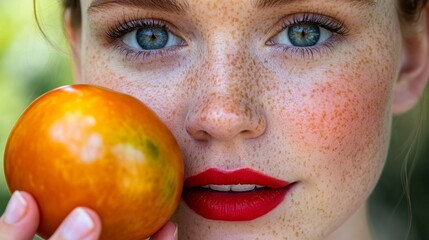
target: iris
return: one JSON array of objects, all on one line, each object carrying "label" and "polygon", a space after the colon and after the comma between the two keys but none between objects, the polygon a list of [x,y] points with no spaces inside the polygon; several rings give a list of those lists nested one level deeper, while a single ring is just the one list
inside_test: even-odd
[{"label": "iris", "polygon": [[144,28],[137,30],[136,35],[136,40],[140,47],[145,50],[151,50],[164,48],[167,45],[169,37],[168,33],[165,29],[157,27],[146,27],[148,28]]},{"label": "iris", "polygon": [[314,24],[305,23],[301,23],[290,27],[288,29],[288,37],[290,41],[291,44],[297,47],[307,47],[316,45],[320,39],[321,36],[320,27]]}]

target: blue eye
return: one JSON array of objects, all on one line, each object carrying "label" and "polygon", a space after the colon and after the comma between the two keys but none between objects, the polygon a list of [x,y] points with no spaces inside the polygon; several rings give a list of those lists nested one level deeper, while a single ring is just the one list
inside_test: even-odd
[{"label": "blue eye", "polygon": [[321,27],[314,23],[298,23],[293,25],[286,28],[276,35],[271,41],[276,44],[283,45],[291,47],[296,47],[300,48],[311,47],[325,42],[332,36],[332,32],[322,27]]},{"label": "blue eye", "polygon": [[137,30],[136,35],[136,40],[140,47],[141,47],[146,50],[160,49],[161,48],[165,47],[167,43],[169,38],[168,33],[166,30],[158,28],[147,28],[145,29],[141,29]]},{"label": "blue eye", "polygon": [[133,49],[150,51],[151,50],[157,50],[175,46],[180,45],[184,42],[181,39],[163,27],[161,26],[149,26],[145,27],[142,27],[129,33],[124,36],[123,41],[128,46]]},{"label": "blue eye", "polygon": [[315,24],[307,24],[303,23],[305,24],[301,24],[289,27],[287,33],[289,39],[293,46],[304,47],[312,46],[316,45],[319,41],[320,40],[321,32],[319,27],[314,25]]}]

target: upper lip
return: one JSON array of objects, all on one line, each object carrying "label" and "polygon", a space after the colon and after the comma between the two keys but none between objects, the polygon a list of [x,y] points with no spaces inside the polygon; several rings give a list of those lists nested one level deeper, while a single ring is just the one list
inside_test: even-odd
[{"label": "upper lip", "polygon": [[290,184],[286,181],[275,178],[262,173],[250,168],[244,168],[233,170],[224,170],[216,168],[211,168],[202,172],[187,178],[184,183],[184,186],[188,188],[202,186],[211,184],[220,185],[252,184],[259,185],[271,188],[281,188],[285,187]]}]

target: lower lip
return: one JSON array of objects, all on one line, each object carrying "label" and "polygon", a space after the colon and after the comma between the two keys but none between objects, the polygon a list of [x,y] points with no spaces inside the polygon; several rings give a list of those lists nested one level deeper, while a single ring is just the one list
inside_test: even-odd
[{"label": "lower lip", "polygon": [[185,188],[183,194],[183,199],[188,206],[198,214],[205,218],[213,220],[234,221],[249,221],[260,217],[268,213],[280,204],[284,199],[292,184],[282,188],[262,188],[247,192],[220,192],[200,187],[192,188]]}]

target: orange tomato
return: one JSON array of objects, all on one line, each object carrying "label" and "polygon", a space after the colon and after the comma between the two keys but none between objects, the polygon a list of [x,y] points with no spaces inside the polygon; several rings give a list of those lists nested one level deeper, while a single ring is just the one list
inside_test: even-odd
[{"label": "orange tomato", "polygon": [[63,87],[50,91],[37,99],[30,105],[17,122],[8,139],[4,159],[5,176],[10,191],[20,190],[28,192],[33,195],[39,205],[41,216],[38,234],[44,237],[49,237],[72,210],[78,206],[89,207],[98,213],[102,222],[102,239],[143,239],[149,237],[167,222],[177,207],[180,200],[183,185],[184,167],[181,152],[172,134],[156,115],[140,101],[128,95],[95,86],[78,84]]}]

